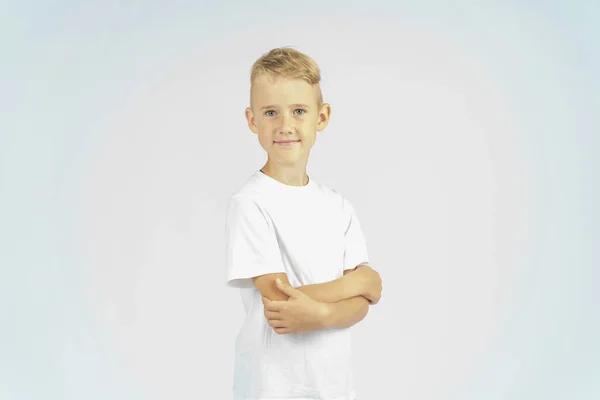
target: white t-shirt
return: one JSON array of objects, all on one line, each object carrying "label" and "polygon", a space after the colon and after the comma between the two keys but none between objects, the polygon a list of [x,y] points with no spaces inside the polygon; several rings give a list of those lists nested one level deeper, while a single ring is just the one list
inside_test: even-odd
[{"label": "white t-shirt", "polygon": [[284,184],[257,170],[241,188],[234,193],[228,202],[226,222],[227,260],[227,286],[240,289],[246,315],[236,339],[233,387],[234,400],[354,400],[356,395],[351,367],[351,351],[350,330],[331,328],[299,333],[277,334],[266,320],[261,295],[250,278],[271,273],[286,273],[292,287],[328,282],[343,276],[343,271],[368,262],[367,246],[359,221],[350,202],[337,192],[310,179],[306,186],[293,186]]}]

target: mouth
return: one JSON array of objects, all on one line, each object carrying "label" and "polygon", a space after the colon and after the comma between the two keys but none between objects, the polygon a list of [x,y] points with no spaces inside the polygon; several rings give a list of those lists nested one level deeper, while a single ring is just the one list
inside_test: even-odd
[{"label": "mouth", "polygon": [[274,141],[274,144],[283,145],[293,145],[293,144],[298,142],[301,140],[287,140],[283,141]]}]

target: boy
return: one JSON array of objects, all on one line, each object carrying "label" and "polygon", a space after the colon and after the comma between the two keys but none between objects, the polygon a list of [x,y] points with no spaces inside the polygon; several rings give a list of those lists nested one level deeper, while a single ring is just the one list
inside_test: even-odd
[{"label": "boy", "polygon": [[317,134],[326,127],[331,113],[330,105],[323,102],[320,86],[320,69],[311,58],[291,48],[277,48],[261,56],[252,66],[250,104],[245,112],[249,128],[256,136],[269,157],[262,169],[256,172],[229,198],[226,221],[227,259],[227,286],[240,288],[246,316],[236,339],[233,393],[235,400],[305,400],[309,399],[354,400],[356,396],[351,365],[350,327],[365,318],[370,304],[376,304],[381,297],[382,284],[379,274],[369,266],[366,243],[356,214],[350,202],[336,191],[314,181],[306,173],[308,158]]}]

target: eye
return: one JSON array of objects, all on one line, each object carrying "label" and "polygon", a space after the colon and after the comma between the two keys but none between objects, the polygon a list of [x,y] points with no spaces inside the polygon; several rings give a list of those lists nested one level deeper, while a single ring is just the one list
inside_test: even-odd
[{"label": "eye", "polygon": [[295,112],[299,111],[302,112],[296,115],[302,115],[306,113],[306,110],[302,109],[296,109]]},{"label": "eye", "polygon": [[[273,110],[269,110],[265,112],[265,115],[270,116],[274,116],[274,114],[275,112]],[[269,114],[269,113],[273,113],[273,114]]]}]

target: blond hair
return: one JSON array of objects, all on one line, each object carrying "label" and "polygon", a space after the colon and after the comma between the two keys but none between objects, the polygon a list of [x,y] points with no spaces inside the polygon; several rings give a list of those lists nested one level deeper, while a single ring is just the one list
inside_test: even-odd
[{"label": "blond hair", "polygon": [[297,50],[287,47],[275,48],[264,54],[260,58],[256,60],[252,67],[250,76],[251,90],[256,78],[260,76],[265,75],[272,77],[282,77],[290,79],[301,79],[316,87],[318,91],[318,97],[317,102],[320,107],[323,102],[322,92],[320,86],[321,76],[319,67],[313,59]]}]

